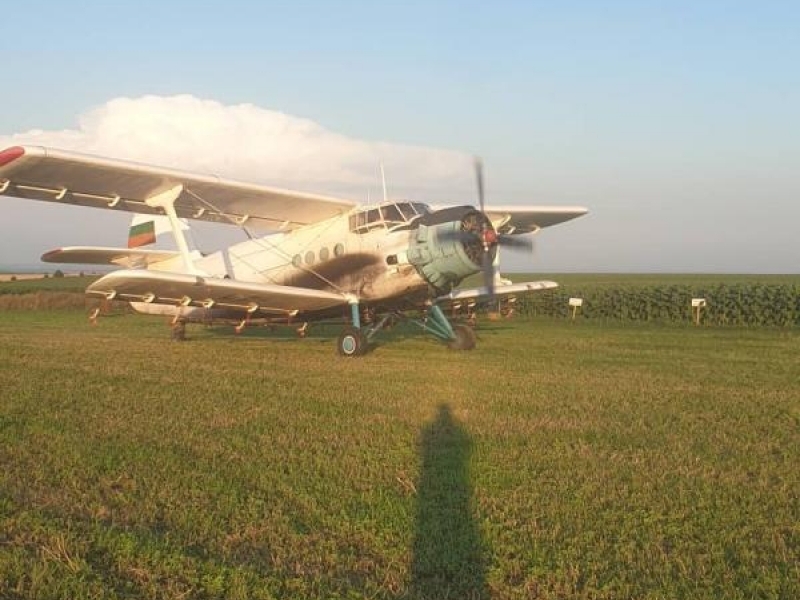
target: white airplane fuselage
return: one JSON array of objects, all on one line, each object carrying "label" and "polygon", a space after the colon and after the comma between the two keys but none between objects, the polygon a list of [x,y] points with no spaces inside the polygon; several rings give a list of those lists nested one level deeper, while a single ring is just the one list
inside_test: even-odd
[{"label": "white airplane fuselage", "polygon": [[[367,302],[389,298],[427,288],[428,284],[415,267],[401,258],[407,254],[411,232],[407,229],[393,232],[383,227],[377,227],[362,233],[354,233],[349,230],[347,215],[297,229],[291,232],[274,234],[240,243],[226,249],[231,277],[238,280],[289,285],[355,294]],[[401,257],[400,261],[392,266],[386,262],[389,256]]]},{"label": "white airplane fuselage", "polygon": [[[364,306],[422,301],[432,293],[448,291],[465,277],[480,271],[480,264],[466,255],[464,242],[441,236],[442,230],[450,234],[463,230],[465,214],[474,218],[474,208],[462,207],[435,212],[424,212],[416,204],[418,212],[406,218],[400,210],[393,210],[394,220],[384,219],[388,214],[387,207],[403,206],[405,211],[408,203],[386,203],[375,207],[358,208],[348,213],[286,232],[267,235],[242,242],[206,256],[194,255],[192,265],[196,275],[322,290],[356,296]],[[137,302],[132,305],[138,311],[153,314],[174,314],[174,308]],[[154,270],[173,272],[186,269],[181,257],[150,266]]]}]

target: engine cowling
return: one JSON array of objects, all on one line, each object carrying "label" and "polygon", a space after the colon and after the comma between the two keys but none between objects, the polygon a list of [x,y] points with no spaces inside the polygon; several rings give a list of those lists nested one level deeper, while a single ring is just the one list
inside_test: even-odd
[{"label": "engine cowling", "polygon": [[[426,281],[439,293],[446,293],[468,276],[481,271],[484,244],[481,240],[481,234],[493,237],[495,233],[490,221],[484,214],[470,206],[459,206],[425,214],[416,221],[417,228],[412,232],[407,256],[409,261]],[[495,243],[489,246],[490,258],[494,260],[496,249]]]}]

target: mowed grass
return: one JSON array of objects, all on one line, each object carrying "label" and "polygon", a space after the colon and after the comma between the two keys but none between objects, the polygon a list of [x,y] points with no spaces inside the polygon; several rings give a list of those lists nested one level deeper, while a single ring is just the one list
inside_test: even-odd
[{"label": "mowed grass", "polygon": [[189,328],[189,342],[171,342],[163,320],[130,316],[108,317],[92,328],[81,311],[3,313],[0,318],[0,598],[800,598],[800,331],[619,325],[548,320],[484,323],[477,350],[460,354],[402,328],[364,358],[338,359],[334,350],[335,327],[315,329],[307,340],[257,329],[235,338],[228,327]]}]

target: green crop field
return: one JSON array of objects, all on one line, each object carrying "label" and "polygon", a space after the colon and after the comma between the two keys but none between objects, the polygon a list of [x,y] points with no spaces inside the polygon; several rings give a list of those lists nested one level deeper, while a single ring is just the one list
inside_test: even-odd
[{"label": "green crop field", "polygon": [[164,321],[118,314],[89,327],[84,310],[27,311],[0,313],[0,598],[43,598],[788,598],[800,598],[800,331],[794,328],[698,327],[647,323],[521,319],[482,325],[478,350],[459,354],[401,328],[363,359],[340,359],[334,353],[335,328],[317,328],[307,340],[255,329],[235,338],[228,327],[190,328],[187,343],[170,342]]},{"label": "green crop field", "polygon": [[800,327],[800,275],[779,275],[621,274],[566,274],[537,276],[529,275],[511,276],[517,280],[553,279],[559,283],[558,289],[522,298],[517,305],[518,312],[530,316],[544,316],[563,319],[572,315],[568,303],[570,298],[582,298],[583,305],[578,312],[580,318],[593,320],[686,323],[692,322],[696,317],[691,307],[692,299],[701,298],[707,301],[699,316],[701,324],[721,326],[778,327]]}]

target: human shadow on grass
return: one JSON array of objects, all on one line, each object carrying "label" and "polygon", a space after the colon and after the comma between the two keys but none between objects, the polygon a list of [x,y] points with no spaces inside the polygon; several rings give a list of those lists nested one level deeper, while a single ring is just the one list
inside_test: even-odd
[{"label": "human shadow on grass", "polygon": [[472,490],[469,478],[469,459],[471,451],[471,439],[463,427],[454,419],[448,406],[441,405],[436,419],[425,427],[421,435],[420,448],[422,461],[420,477],[417,487],[417,503],[416,526],[411,569],[410,594],[412,598],[477,600],[489,597],[485,577],[486,564],[483,552],[483,540],[471,510],[471,498]]}]

